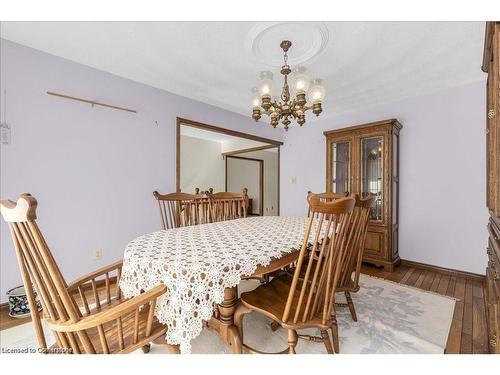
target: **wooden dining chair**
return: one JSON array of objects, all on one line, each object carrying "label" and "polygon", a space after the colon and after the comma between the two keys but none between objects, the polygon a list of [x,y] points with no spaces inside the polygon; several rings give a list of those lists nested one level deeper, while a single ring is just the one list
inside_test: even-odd
[{"label": "wooden dining chair", "polygon": [[209,212],[209,207],[208,202],[204,202],[204,194],[199,194],[195,195],[179,192],[167,194],[164,195],[154,190],[153,194],[158,203],[160,211],[161,223],[162,229],[169,229],[193,225],[206,223]]},{"label": "wooden dining chair", "polygon": [[[154,341],[161,344],[166,344],[164,337],[167,327],[158,323],[154,316],[157,299],[166,292],[166,286],[160,285],[129,300],[124,300],[118,285],[122,267],[121,261],[87,275],[68,285],[64,279],[52,254],[36,222],[37,200],[29,194],[22,194],[16,203],[8,200],[0,200],[0,208],[3,218],[9,225],[20,270],[30,307],[36,306],[34,289],[40,298],[47,325],[54,335],[56,342],[53,347],[65,350],[69,353],[128,353],[142,347],[145,352],[149,351],[150,342]],[[30,308],[39,347],[45,349],[47,346],[40,315],[36,308]],[[98,287],[102,285],[104,296],[100,295]],[[115,279],[115,287],[110,286]]]},{"label": "wooden dining chair", "polygon": [[248,191],[245,187],[242,193],[226,192],[208,193],[208,196],[210,204],[210,213],[211,221],[214,222],[243,218],[247,217],[249,197],[248,196]]},{"label": "wooden dining chair", "polygon": [[[335,307],[348,307],[353,320],[357,322],[357,316],[351,294],[359,291],[359,281],[361,270],[364,247],[369,220],[370,211],[376,198],[375,194],[370,193],[367,197],[362,198],[357,194],[351,194],[350,196],[355,199],[355,206],[349,223],[353,237],[349,247],[346,251],[346,255],[342,264],[337,292],[343,292],[346,299],[346,303],[336,303]],[[337,198],[330,193],[323,193],[318,195],[322,201],[335,201]],[[300,338],[312,341],[316,341],[314,337],[307,335],[299,335]],[[340,350],[338,340],[334,340],[334,349],[337,354]],[[273,322],[272,329],[275,330],[278,326]],[[316,251],[314,263],[318,256],[318,252]],[[300,276],[303,277],[303,271]]]},{"label": "wooden dining chair", "polygon": [[371,210],[375,201],[376,195],[370,193],[367,197],[362,198],[357,194],[353,195],[356,201],[354,210],[351,219],[351,224],[355,233],[354,238],[342,267],[338,290],[340,292],[344,292],[346,300],[345,304],[337,302],[337,306],[348,306],[353,320],[357,322],[357,317],[352,299],[351,294],[359,291],[359,280],[361,271],[362,261],[365,246],[365,242]]},{"label": "wooden dining chair", "polygon": [[[318,196],[311,194],[308,198],[311,214],[308,221],[299,255],[292,275],[286,274],[276,277],[268,283],[260,286],[251,292],[242,293],[241,298],[234,317],[235,324],[240,333],[243,348],[252,353],[263,353],[244,344],[243,316],[252,311],[263,314],[277,322],[283,328],[288,330],[288,348],[279,353],[294,353],[298,337],[297,330],[309,328],[318,328],[322,336],[315,339],[324,344],[328,353],[335,353],[327,330],[331,330],[334,342],[338,340],[338,332],[335,308],[335,294],[339,283],[341,267],[353,238],[352,227],[350,223],[355,202],[355,198],[344,198],[331,202],[322,202]],[[314,246],[307,246],[310,242]],[[314,218],[317,213],[319,218]],[[326,239],[320,242],[320,238]]]}]

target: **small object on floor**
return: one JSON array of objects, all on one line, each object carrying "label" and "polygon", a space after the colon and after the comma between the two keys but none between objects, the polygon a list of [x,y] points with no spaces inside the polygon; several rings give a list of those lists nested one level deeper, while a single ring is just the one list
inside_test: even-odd
[{"label": "small object on floor", "polygon": [[[25,318],[30,316],[30,308],[26,293],[24,286],[19,286],[6,291],[9,301],[9,316],[15,318]],[[36,302],[38,311],[42,310],[38,298]],[[35,297],[36,299],[36,292]]]}]

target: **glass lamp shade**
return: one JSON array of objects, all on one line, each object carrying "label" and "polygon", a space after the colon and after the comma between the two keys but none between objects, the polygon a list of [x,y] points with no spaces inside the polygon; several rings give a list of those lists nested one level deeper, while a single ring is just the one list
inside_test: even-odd
[{"label": "glass lamp shade", "polygon": [[260,80],[259,88],[259,92],[261,96],[264,95],[272,95],[273,87],[273,82],[271,79],[267,78]]},{"label": "glass lamp shade", "polygon": [[305,93],[309,89],[310,83],[309,77],[305,74],[300,72],[295,72],[292,76],[291,83],[292,89],[295,94],[300,93]]},{"label": "glass lamp shade", "polygon": [[319,83],[315,83],[310,89],[308,93],[308,98],[312,103],[316,103],[321,102],[325,99],[326,91],[324,87]]}]

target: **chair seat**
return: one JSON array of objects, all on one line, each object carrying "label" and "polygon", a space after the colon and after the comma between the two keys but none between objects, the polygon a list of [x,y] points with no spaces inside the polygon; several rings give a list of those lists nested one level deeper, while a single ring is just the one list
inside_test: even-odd
[{"label": "chair seat", "polygon": [[[284,312],[292,280],[292,276],[286,274],[274,278],[269,283],[262,285],[251,291],[242,293],[241,298],[241,303],[248,308],[259,312],[267,316],[277,322],[286,329],[301,329],[315,327],[327,330],[330,326],[329,322],[322,324],[320,312],[314,318],[303,324],[300,320],[293,324],[293,319],[296,309],[297,303],[292,303],[288,322],[281,321]],[[298,300],[300,293],[300,280],[294,296],[294,301]],[[305,300],[302,305],[305,306],[306,302]]]}]

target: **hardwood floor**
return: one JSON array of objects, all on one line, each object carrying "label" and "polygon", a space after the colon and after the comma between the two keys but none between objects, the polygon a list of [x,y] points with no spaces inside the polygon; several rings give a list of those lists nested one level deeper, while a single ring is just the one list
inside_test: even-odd
[{"label": "hardwood floor", "polygon": [[[392,273],[387,272],[382,269],[367,265],[363,265],[362,272],[369,275],[416,287],[422,289],[457,298],[453,320],[445,352],[449,354],[476,354],[488,352],[486,317],[486,308],[484,296],[484,287],[481,281],[471,278],[451,275],[443,272],[421,269],[417,267],[402,265]],[[1,309],[0,314],[0,331],[9,328],[28,322],[30,318],[20,319],[15,319],[8,316],[8,309]]]},{"label": "hardwood floor", "polygon": [[416,267],[401,265],[392,274],[374,266],[363,265],[362,272],[366,274],[422,289],[457,298],[454,314],[445,353],[450,354],[475,354],[488,353],[486,317],[486,308],[484,296],[484,285],[477,279],[452,275],[440,272],[422,269]]}]

